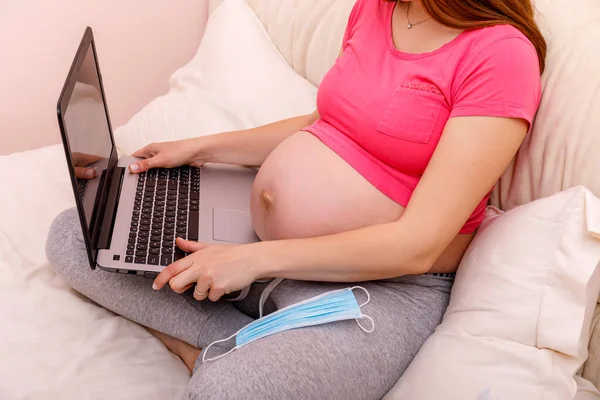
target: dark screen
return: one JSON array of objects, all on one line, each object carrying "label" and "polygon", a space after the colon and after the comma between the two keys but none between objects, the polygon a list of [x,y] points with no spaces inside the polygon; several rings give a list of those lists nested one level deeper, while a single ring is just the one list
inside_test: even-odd
[{"label": "dark screen", "polygon": [[113,147],[100,85],[99,75],[92,46],[90,44],[84,59],[78,71],[74,71],[75,85],[72,94],[64,112],[64,122],[71,154],[71,158],[77,180],[80,198],[83,206],[88,229],[93,230],[94,220],[99,202],[97,198],[99,190],[103,184],[111,153]]}]

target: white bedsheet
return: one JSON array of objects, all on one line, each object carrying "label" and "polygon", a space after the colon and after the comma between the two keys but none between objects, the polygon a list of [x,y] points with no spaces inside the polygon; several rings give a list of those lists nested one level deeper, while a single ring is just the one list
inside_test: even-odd
[{"label": "white bedsheet", "polygon": [[70,290],[54,272],[46,260],[44,246],[50,222],[59,212],[74,205],[63,149],[59,145],[0,158],[0,330],[0,399],[158,399],[181,399],[190,375],[182,362],[168,351],[142,327],[99,307]]}]

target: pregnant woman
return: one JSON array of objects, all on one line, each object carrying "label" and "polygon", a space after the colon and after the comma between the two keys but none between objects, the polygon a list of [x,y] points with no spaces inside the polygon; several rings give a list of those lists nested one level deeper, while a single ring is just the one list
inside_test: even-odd
[{"label": "pregnant woman", "polygon": [[[358,0],[351,14],[338,60],[321,82],[316,112],[241,132],[230,132],[177,142],[151,144],[134,154],[145,159],[129,167],[136,174],[156,167],[199,166],[207,162],[261,166],[252,191],[251,210],[254,227],[262,242],[242,245],[207,245],[178,239],[177,245],[190,255],[166,268],[152,283],[143,277],[119,275],[85,268],[87,261],[76,212],[62,213],[53,223],[47,248],[49,258],[70,286],[107,308],[147,327],[194,371],[186,398],[194,399],[379,399],[393,386],[440,321],[448,303],[456,269],[483,218],[490,190],[515,154],[530,129],[541,96],[540,73],[544,67],[546,44],[534,21],[532,7],[528,0],[408,0],[402,1]],[[228,337],[258,318],[258,301],[267,284],[253,282],[270,278],[286,279],[270,293],[265,309],[268,313],[332,290],[360,285],[369,291],[372,300],[362,310],[374,319],[374,332],[366,333],[350,320],[284,331],[253,342],[211,363],[202,361],[201,350],[214,341]],[[246,300],[227,302],[222,297],[252,284]],[[223,353],[236,344],[220,343]],[[354,292],[361,303],[362,293]]]}]

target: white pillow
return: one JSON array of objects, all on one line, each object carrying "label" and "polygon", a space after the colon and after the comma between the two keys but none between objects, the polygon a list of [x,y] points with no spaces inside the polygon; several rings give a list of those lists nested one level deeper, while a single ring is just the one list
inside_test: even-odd
[{"label": "white pillow", "polygon": [[263,26],[243,0],[227,0],[210,16],[202,42],[196,55],[187,65],[174,73],[171,79],[169,92],[151,102],[125,125],[115,131],[115,136],[119,146],[125,153],[131,153],[148,143],[182,139],[226,131],[244,129],[311,112],[315,110],[316,88],[295,73],[273,46]]},{"label": "white pillow", "polygon": [[600,391],[590,382],[578,376],[574,376],[578,386],[577,392],[574,400],[600,400]]},{"label": "white pillow", "polygon": [[532,131],[521,148],[512,166],[505,172],[491,197],[493,204],[505,210],[578,185],[587,186],[595,195],[600,196],[600,158],[597,153],[600,146],[600,69],[600,2],[596,0],[534,0],[540,15],[538,19],[548,43],[547,67],[543,77],[543,97]]},{"label": "white pillow", "polygon": [[519,207],[485,221],[460,265],[448,309],[441,324],[423,346],[413,362],[386,399],[436,400],[440,399],[515,400],[572,400],[577,389],[573,377],[587,357],[590,324],[600,289],[600,270],[597,266],[600,259],[600,200],[583,187],[577,187]]},{"label": "white pillow", "polygon": [[102,399],[127,400],[131,399],[160,400],[181,399],[189,382],[189,372],[180,360],[146,330],[136,324],[82,299],[59,278],[47,261],[44,249],[50,223],[59,212],[75,204],[62,144],[31,151],[0,157],[0,277],[0,315],[2,319],[0,334],[0,399],[63,400]]}]

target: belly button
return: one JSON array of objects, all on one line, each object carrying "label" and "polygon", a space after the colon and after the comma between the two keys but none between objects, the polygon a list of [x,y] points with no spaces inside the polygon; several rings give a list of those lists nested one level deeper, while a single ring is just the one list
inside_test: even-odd
[{"label": "belly button", "polygon": [[274,207],[274,198],[272,194],[267,192],[263,189],[261,189],[259,194],[262,206],[266,211],[271,211]]}]

